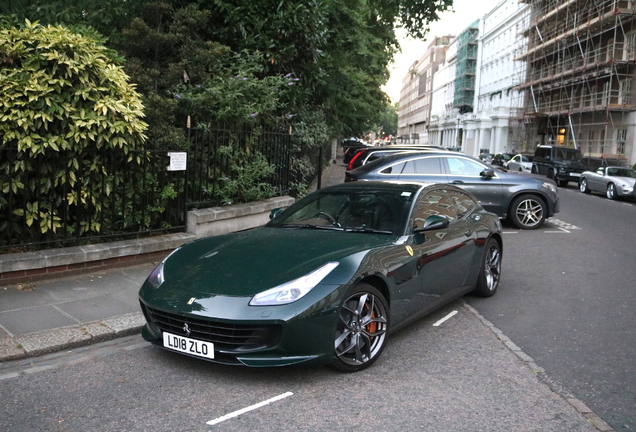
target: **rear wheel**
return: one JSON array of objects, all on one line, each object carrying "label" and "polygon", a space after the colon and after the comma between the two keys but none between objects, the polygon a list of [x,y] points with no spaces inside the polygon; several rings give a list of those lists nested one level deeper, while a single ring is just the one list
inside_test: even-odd
[{"label": "rear wheel", "polygon": [[501,247],[498,241],[492,238],[490,238],[486,244],[482,258],[481,267],[476,286],[476,287],[472,294],[482,297],[488,297],[493,296],[496,292],[499,284],[501,272],[501,262],[502,254]]},{"label": "rear wheel", "polygon": [[582,177],[579,184],[579,189],[581,193],[589,194],[590,192],[586,178]]},{"label": "rear wheel", "polygon": [[546,217],[547,211],[547,206],[543,200],[543,199],[533,195],[521,195],[514,199],[510,206],[509,217],[510,221],[517,227],[521,229],[535,229],[542,225]]},{"label": "rear wheel", "polygon": [[607,187],[606,194],[607,198],[611,200],[615,200],[617,197],[616,190],[616,186],[613,184],[615,183],[609,183]]},{"label": "rear wheel", "polygon": [[388,305],[383,295],[374,287],[365,283],[361,283],[351,289],[347,294],[340,308],[334,339],[334,350],[335,356],[331,364],[333,368],[346,372],[355,372],[366,368],[375,362],[382,352],[386,344],[389,325]]},{"label": "rear wheel", "polygon": [[569,181],[567,180],[559,180],[558,183],[560,187],[566,187],[568,185]]}]

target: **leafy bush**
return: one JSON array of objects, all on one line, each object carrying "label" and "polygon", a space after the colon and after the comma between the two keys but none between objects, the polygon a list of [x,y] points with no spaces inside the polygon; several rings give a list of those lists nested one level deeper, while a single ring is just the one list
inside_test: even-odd
[{"label": "leafy bush", "polygon": [[[113,178],[110,168],[139,164],[144,154],[134,157],[129,153],[144,142],[147,125],[143,120],[143,107],[138,94],[121,67],[116,64],[113,53],[96,40],[59,26],[43,26],[27,21],[23,27],[0,29],[0,142],[5,151],[0,152],[0,186],[5,196],[11,195],[13,214],[1,213],[0,227],[33,235],[33,227],[38,227],[36,235],[56,233],[63,217],[74,226],[77,234],[101,231],[102,204],[96,197],[110,194],[124,179],[121,170],[118,178]],[[112,149],[119,158],[111,165],[105,164],[101,154]],[[0,210],[6,210],[9,202],[4,198],[0,203]]]}]

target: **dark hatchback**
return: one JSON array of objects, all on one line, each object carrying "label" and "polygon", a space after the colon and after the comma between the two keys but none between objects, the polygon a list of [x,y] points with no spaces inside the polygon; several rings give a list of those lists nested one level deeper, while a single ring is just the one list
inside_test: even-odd
[{"label": "dark hatchback", "polygon": [[502,169],[497,171],[476,158],[456,153],[429,151],[425,153],[404,153],[387,156],[345,173],[345,182],[378,180],[438,183],[448,183],[456,185],[473,194],[486,210],[496,214],[503,219],[507,219],[519,229],[535,229],[541,226],[547,217],[551,217],[559,211],[559,200],[555,182],[549,179],[542,179],[526,174],[508,172]]}]

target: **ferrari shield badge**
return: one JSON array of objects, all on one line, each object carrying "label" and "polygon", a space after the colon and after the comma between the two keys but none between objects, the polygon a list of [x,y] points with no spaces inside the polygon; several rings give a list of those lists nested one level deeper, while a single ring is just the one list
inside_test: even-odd
[{"label": "ferrari shield badge", "polygon": [[410,255],[411,256],[413,256],[414,253],[412,247],[407,245],[406,248],[406,249]]},{"label": "ferrari shield badge", "polygon": [[189,305],[193,304],[194,300],[195,302],[195,297],[193,297],[186,303]]}]

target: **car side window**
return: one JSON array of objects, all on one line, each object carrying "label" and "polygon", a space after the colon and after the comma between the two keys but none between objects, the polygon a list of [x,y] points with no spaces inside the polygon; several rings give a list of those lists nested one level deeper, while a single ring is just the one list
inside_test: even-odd
[{"label": "car side window", "polygon": [[464,158],[452,157],[447,157],[450,174],[455,175],[460,175],[479,176],[481,172],[485,169],[482,165],[476,162],[469,159]]},{"label": "car side window", "polygon": [[451,195],[457,209],[457,218],[462,219],[471,213],[477,206],[477,204],[472,197],[463,192],[459,191],[450,191]]},{"label": "car side window", "polygon": [[602,175],[604,175],[605,169],[604,167],[599,167],[598,169],[597,167],[596,173]]},{"label": "car side window", "polygon": [[426,158],[422,158],[411,161],[414,165],[414,169],[416,173],[423,174],[442,174],[441,167],[439,158],[433,157],[428,157]]},{"label": "car side window", "polygon": [[388,167],[379,172],[383,174],[400,174],[404,172],[406,162],[401,162]]},{"label": "car side window", "polygon": [[424,225],[424,221],[431,215],[440,215],[445,217],[452,221],[458,218],[454,197],[446,190],[442,189],[436,189],[438,190],[429,191],[419,199],[413,211],[412,218],[412,226],[421,227]]}]

